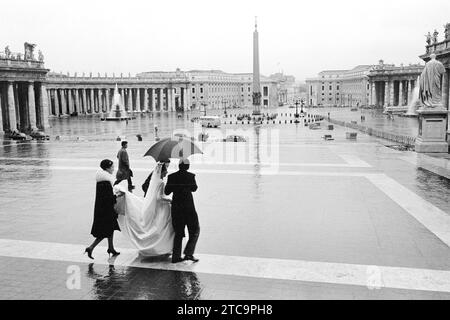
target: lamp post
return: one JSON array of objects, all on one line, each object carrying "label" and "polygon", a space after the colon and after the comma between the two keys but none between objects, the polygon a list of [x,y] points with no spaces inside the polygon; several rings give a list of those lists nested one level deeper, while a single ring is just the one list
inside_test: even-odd
[{"label": "lamp post", "polygon": [[227,102],[223,97],[222,102],[222,103],[224,110],[224,115],[226,116],[227,115],[226,106],[226,102]]},{"label": "lamp post", "polygon": [[299,103],[298,100],[296,100],[295,105],[296,109],[295,118],[298,118],[299,116],[298,111],[298,107]]}]

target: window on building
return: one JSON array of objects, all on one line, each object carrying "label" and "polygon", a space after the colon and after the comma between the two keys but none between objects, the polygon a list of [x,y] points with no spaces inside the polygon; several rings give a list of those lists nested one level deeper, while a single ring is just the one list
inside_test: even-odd
[{"label": "window on building", "polygon": [[264,96],[268,96],[268,88],[269,87],[265,86],[263,88],[263,94]]},{"label": "window on building", "polygon": [[201,87],[200,89],[200,93],[203,93],[203,88]]},{"label": "window on building", "polygon": [[192,93],[195,93],[195,87],[192,88]]},{"label": "window on building", "polygon": [[248,92],[250,92],[250,87],[248,87]]},{"label": "window on building", "polygon": [[336,90],[339,90],[339,85],[337,85]]},{"label": "window on building", "polygon": [[203,96],[201,96],[200,99],[203,99]]}]

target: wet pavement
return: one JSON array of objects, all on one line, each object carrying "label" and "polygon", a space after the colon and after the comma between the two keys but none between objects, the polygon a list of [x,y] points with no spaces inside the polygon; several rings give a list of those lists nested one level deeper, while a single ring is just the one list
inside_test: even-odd
[{"label": "wet pavement", "polygon": [[[418,117],[406,117],[398,115],[394,115],[393,117],[389,117],[387,114],[383,114],[382,110],[378,109],[360,109],[352,112],[350,108],[346,107],[344,108],[323,108],[313,109],[314,111],[327,117],[330,112],[330,118],[337,120],[349,122],[355,121],[359,124],[370,127],[370,128],[384,131],[390,133],[399,134],[414,137],[416,137],[418,133]],[[363,116],[364,120],[360,118]]]},{"label": "wet pavement", "polygon": [[[316,131],[302,124],[289,123],[295,110],[285,108],[275,122],[258,126],[236,124],[235,117],[227,118],[220,129],[205,129],[211,137],[206,143],[199,143],[205,155],[192,157],[191,171],[196,173],[199,189],[194,195],[201,226],[201,233],[197,249],[201,261],[196,265],[185,263],[175,269],[168,261],[142,261],[130,243],[119,233],[115,234],[116,247],[123,251],[123,256],[116,261],[107,260],[106,249],[96,248],[94,264],[81,252],[93,240],[89,234],[92,221],[95,185],[94,174],[103,158],[114,159],[120,145],[116,136],[127,137],[137,195],[143,195],[140,186],[155,165],[153,160],[142,156],[154,141],[154,126],[158,127],[158,137],[170,136],[175,128],[196,137],[202,130],[189,120],[200,114],[186,114],[179,118],[174,114],[143,115],[127,123],[103,122],[98,118],[51,119],[51,140],[43,142],[24,142],[2,141],[0,148],[0,242],[4,241],[0,251],[0,298],[25,299],[316,299],[326,298],[343,299],[448,299],[450,291],[450,186],[448,161],[387,148],[376,138],[359,133],[356,141],[346,139],[347,129],[334,125],[334,130],[325,130],[326,122]],[[219,141],[231,133],[246,136],[248,142],[226,143]],[[74,289],[68,285],[72,273],[79,276],[80,286]],[[373,123],[388,129],[391,124],[382,124],[381,118],[373,117]],[[405,117],[404,133],[415,130]],[[335,140],[326,141],[321,137],[330,133]],[[169,165],[169,171],[175,171],[176,162]],[[139,143],[135,134],[141,134],[144,140]]]}]

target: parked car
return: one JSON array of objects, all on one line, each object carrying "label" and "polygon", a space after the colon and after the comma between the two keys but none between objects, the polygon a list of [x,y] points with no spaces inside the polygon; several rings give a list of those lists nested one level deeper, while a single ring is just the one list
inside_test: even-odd
[{"label": "parked car", "polygon": [[50,136],[40,131],[33,131],[30,135],[33,139],[40,140],[50,140]]},{"label": "parked car", "polygon": [[216,116],[203,116],[201,117],[200,118],[200,122],[203,128],[204,127],[212,127],[216,128],[220,127],[221,123],[220,117]]},{"label": "parked car", "polygon": [[10,132],[5,132],[5,138],[15,140],[27,140],[28,138],[29,137],[25,134],[17,131],[8,131]]},{"label": "parked car", "polygon": [[195,139],[195,138],[183,132],[175,132],[174,134],[173,132],[173,137],[176,138],[178,137],[179,138],[191,139],[193,142]]},{"label": "parked car", "polygon": [[224,139],[222,140],[225,142],[246,142],[246,140],[243,136],[237,135],[230,135],[228,136]]}]

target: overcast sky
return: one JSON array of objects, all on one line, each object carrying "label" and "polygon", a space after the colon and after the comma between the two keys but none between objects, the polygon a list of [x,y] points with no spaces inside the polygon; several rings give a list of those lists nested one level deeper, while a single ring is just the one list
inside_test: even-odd
[{"label": "overcast sky", "polygon": [[299,82],[325,69],[348,69],[360,64],[376,64],[380,58],[387,63],[404,64],[421,62],[418,57],[424,50],[426,32],[437,29],[443,38],[443,25],[450,21],[450,0],[429,0],[425,1],[407,0],[317,0],[313,1],[263,0],[188,0],[153,1],[143,0],[81,0],[73,1],[51,0],[30,0],[12,1],[0,0],[1,13],[0,26],[0,52],[7,44],[13,52],[23,51],[24,41],[36,43],[44,54],[46,67],[57,72],[100,72],[132,74],[145,71],[172,71],[178,67],[183,70],[196,69],[218,69],[228,72],[252,72],[252,35],[254,28],[254,16],[258,16],[258,26],[260,41],[260,61],[262,74],[267,75],[283,70],[285,74],[293,74]]}]

